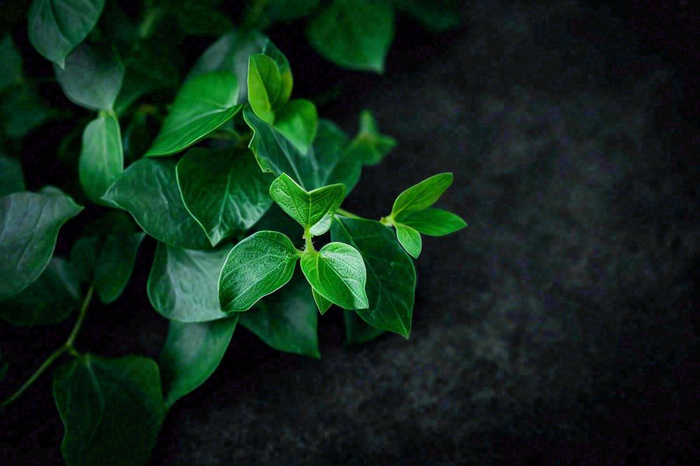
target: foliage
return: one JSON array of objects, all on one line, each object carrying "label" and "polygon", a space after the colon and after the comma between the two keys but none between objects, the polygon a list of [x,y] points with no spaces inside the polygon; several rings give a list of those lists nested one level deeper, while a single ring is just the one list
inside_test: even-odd
[{"label": "foliage", "polygon": [[[386,332],[410,335],[416,279],[413,261],[421,253],[421,234],[437,236],[453,233],[467,225],[458,215],[431,207],[452,183],[451,173],[436,174],[399,195],[390,214],[377,221],[364,219],[340,208],[360,178],[363,166],[378,164],[397,145],[394,139],[381,133],[370,111],[361,112],[359,133],[352,138],[332,122],[319,118],[315,102],[294,96],[293,66],[263,31],[276,23],[307,18],[307,38],[320,54],[340,66],[354,70],[382,72],[393,36],[395,11],[406,12],[436,31],[452,27],[456,6],[451,2],[368,0],[274,0],[250,2],[240,19],[218,7],[216,1],[149,0],[128,7],[114,0],[33,0],[26,10],[26,22],[1,32],[0,119],[0,317],[12,326],[52,325],[79,311],[74,326],[66,340],[2,406],[6,407],[58,359],[65,360],[55,369],[53,393],[66,432],[60,449],[67,464],[146,464],[168,408],[207,380],[224,356],[238,323],[277,350],[320,358],[317,331],[318,318],[334,306],[343,310],[348,344],[364,343]],[[157,244],[146,288],[153,309],[169,321],[169,331],[158,361],[134,354],[111,359],[75,349],[75,343],[94,295],[105,305],[117,301],[127,287],[144,241]],[[66,129],[54,154],[42,154],[43,160],[56,159],[73,175],[60,180],[61,187],[26,185],[24,176],[35,168],[26,163],[25,143],[57,118]],[[49,70],[65,96],[66,104],[44,103],[46,79],[29,72],[24,62],[36,51],[53,64]],[[185,73],[177,46],[189,36],[219,35]],[[75,234],[61,237],[69,247],[56,254],[56,244],[67,221]],[[0,380],[13,366],[4,357],[0,359]],[[331,241],[317,249],[314,241],[330,232]]]}]

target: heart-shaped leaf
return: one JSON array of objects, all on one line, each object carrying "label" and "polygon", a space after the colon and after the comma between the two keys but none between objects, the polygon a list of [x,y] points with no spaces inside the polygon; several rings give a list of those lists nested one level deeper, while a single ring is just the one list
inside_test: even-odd
[{"label": "heart-shaped leaf", "polygon": [[119,123],[112,113],[101,113],[99,117],[88,124],[83,132],[82,145],[79,162],[79,179],[84,190],[90,200],[97,203],[103,203],[101,198],[114,181],[120,176],[124,169],[124,160]]}]

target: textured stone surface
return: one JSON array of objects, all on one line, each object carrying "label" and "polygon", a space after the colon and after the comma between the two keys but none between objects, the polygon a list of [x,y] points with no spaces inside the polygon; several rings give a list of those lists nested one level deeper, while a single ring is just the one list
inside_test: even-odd
[{"label": "textured stone surface", "polygon": [[[367,169],[346,208],[373,219],[387,213],[396,194],[434,172],[454,171],[456,181],[439,205],[463,215],[470,227],[447,238],[424,238],[424,252],[417,264],[419,279],[412,337],[385,336],[360,348],[343,348],[339,317],[326,315],[321,323],[322,359],[318,361],[273,352],[240,328],[218,372],[201,388],[175,406],[170,413],[154,456],[154,465],[303,464],[501,464],[505,462],[575,464],[689,464],[699,453],[691,441],[698,433],[697,360],[697,268],[698,264],[697,171],[690,155],[697,150],[700,132],[679,118],[675,110],[678,87],[672,64],[638,50],[636,36],[611,14],[572,2],[512,2],[470,1],[466,26],[446,43],[422,47],[415,63],[400,65],[401,74],[389,75],[373,89],[349,86],[354,95],[330,109],[346,128],[355,129],[354,115],[362,108],[373,109],[382,129],[401,143],[383,165]],[[23,451],[14,458],[56,461],[61,433],[46,382],[37,386],[3,422],[0,449],[20,444]],[[120,354],[123,348],[155,355],[164,329],[145,307],[127,318],[106,309],[104,327],[116,337],[107,343],[106,354]],[[39,341],[26,350],[39,360],[51,342]],[[142,290],[132,290],[131,301],[146,306]],[[87,335],[85,345],[105,341],[98,333]],[[43,339],[46,331],[28,330],[21,335]],[[403,64],[411,53],[397,51]],[[124,331],[142,329],[124,340]]]}]

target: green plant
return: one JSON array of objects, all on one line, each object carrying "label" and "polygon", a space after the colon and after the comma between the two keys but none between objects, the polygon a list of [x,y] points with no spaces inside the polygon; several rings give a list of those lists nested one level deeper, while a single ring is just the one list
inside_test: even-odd
[{"label": "green plant", "polygon": [[[24,70],[22,57],[9,33],[2,38],[0,54],[5,64],[0,79],[0,115],[3,119],[0,161],[0,318],[16,326],[56,324],[79,309],[74,328],[63,343],[2,406],[10,404],[58,359],[69,355],[54,373],[54,397],[66,430],[61,450],[68,464],[142,464],[147,461],[166,412],[173,403],[202,384],[216,369],[239,323],[276,349],[319,358],[316,308],[322,315],[334,304],[344,311],[348,343],[364,343],[387,331],[409,337],[416,279],[413,261],[421,253],[421,234],[443,236],[467,226],[457,215],[431,207],[452,183],[451,173],[438,174],[401,193],[390,214],[378,221],[361,218],[340,207],[359,180],[363,166],[379,163],[397,143],[380,132],[370,112],[360,114],[360,130],[353,139],[331,121],[319,119],[314,102],[293,98],[293,75],[285,55],[258,30],[272,23],[309,16],[308,38],[324,56],[347,68],[381,71],[393,33],[394,6],[388,1],[254,1],[237,28],[211,1],[189,2],[147,1],[129,18],[117,3],[100,0],[34,0],[28,11],[28,40],[41,55],[52,61],[55,78],[67,99],[88,112],[44,105],[38,91],[44,83]],[[94,296],[106,305],[117,300],[127,286],[142,242],[147,236],[158,242],[146,288],[153,308],[171,323],[159,362],[140,356],[108,358],[78,351],[75,343]],[[22,166],[24,142],[53,118],[65,121],[74,130],[63,136],[55,154],[77,176],[63,181],[62,190],[49,185],[36,192],[26,191]],[[224,34],[198,58],[181,84],[176,44],[188,34]],[[446,10],[413,0],[397,4],[437,29],[452,25]],[[67,221],[81,224],[66,257],[54,254],[59,230]],[[331,242],[317,249],[313,239],[330,232]],[[88,219],[74,199],[89,206]],[[0,376],[7,372],[7,361],[1,361]]]}]

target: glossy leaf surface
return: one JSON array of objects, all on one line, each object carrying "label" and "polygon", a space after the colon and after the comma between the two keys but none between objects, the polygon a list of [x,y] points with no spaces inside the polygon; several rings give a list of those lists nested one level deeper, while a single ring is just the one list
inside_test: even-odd
[{"label": "glossy leaf surface", "polygon": [[395,201],[392,210],[392,216],[396,217],[399,213],[408,213],[423,210],[429,207],[435,203],[447,188],[452,184],[453,178],[452,173],[444,173],[432,176],[421,182],[407,189],[400,194]]},{"label": "glossy leaf surface", "polygon": [[113,114],[104,113],[88,124],[83,132],[82,145],[79,161],[79,179],[84,190],[89,199],[97,203],[102,203],[101,198],[114,181],[120,176],[124,168],[124,159],[120,129],[118,121]]},{"label": "glossy leaf surface", "polygon": [[281,233],[270,231],[260,231],[246,238],[240,242],[232,249],[227,258],[219,279],[219,295],[222,309],[227,312],[238,312],[247,310],[263,297],[274,292],[286,284],[292,277],[298,256],[298,251],[287,236]]},{"label": "glossy leaf surface", "polygon": [[395,226],[398,240],[402,247],[414,258],[418,258],[422,249],[422,239],[419,232],[409,226],[398,223]]},{"label": "glossy leaf surface", "polygon": [[314,140],[318,127],[318,116],[316,108],[312,102],[302,99],[295,99],[288,102],[283,106],[275,111],[274,127],[284,135],[302,153],[306,153]]},{"label": "glossy leaf surface", "polygon": [[281,88],[281,82],[280,71],[273,59],[263,54],[257,54],[249,57],[249,62],[247,79],[248,89],[248,99],[251,107],[256,114],[266,122],[272,124],[275,119],[274,111],[273,109],[279,96]]},{"label": "glossy leaf surface", "polygon": [[467,223],[460,217],[450,212],[441,209],[429,208],[421,211],[398,215],[395,220],[400,223],[411,227],[423,234],[431,236],[443,236],[457,231],[467,226]]},{"label": "glossy leaf surface", "polygon": [[229,345],[238,320],[238,315],[209,322],[195,323],[186,323],[170,321],[169,328],[165,343],[159,359],[166,405],[170,407],[179,399],[191,392],[203,384],[217,368],[223,357]]}]

